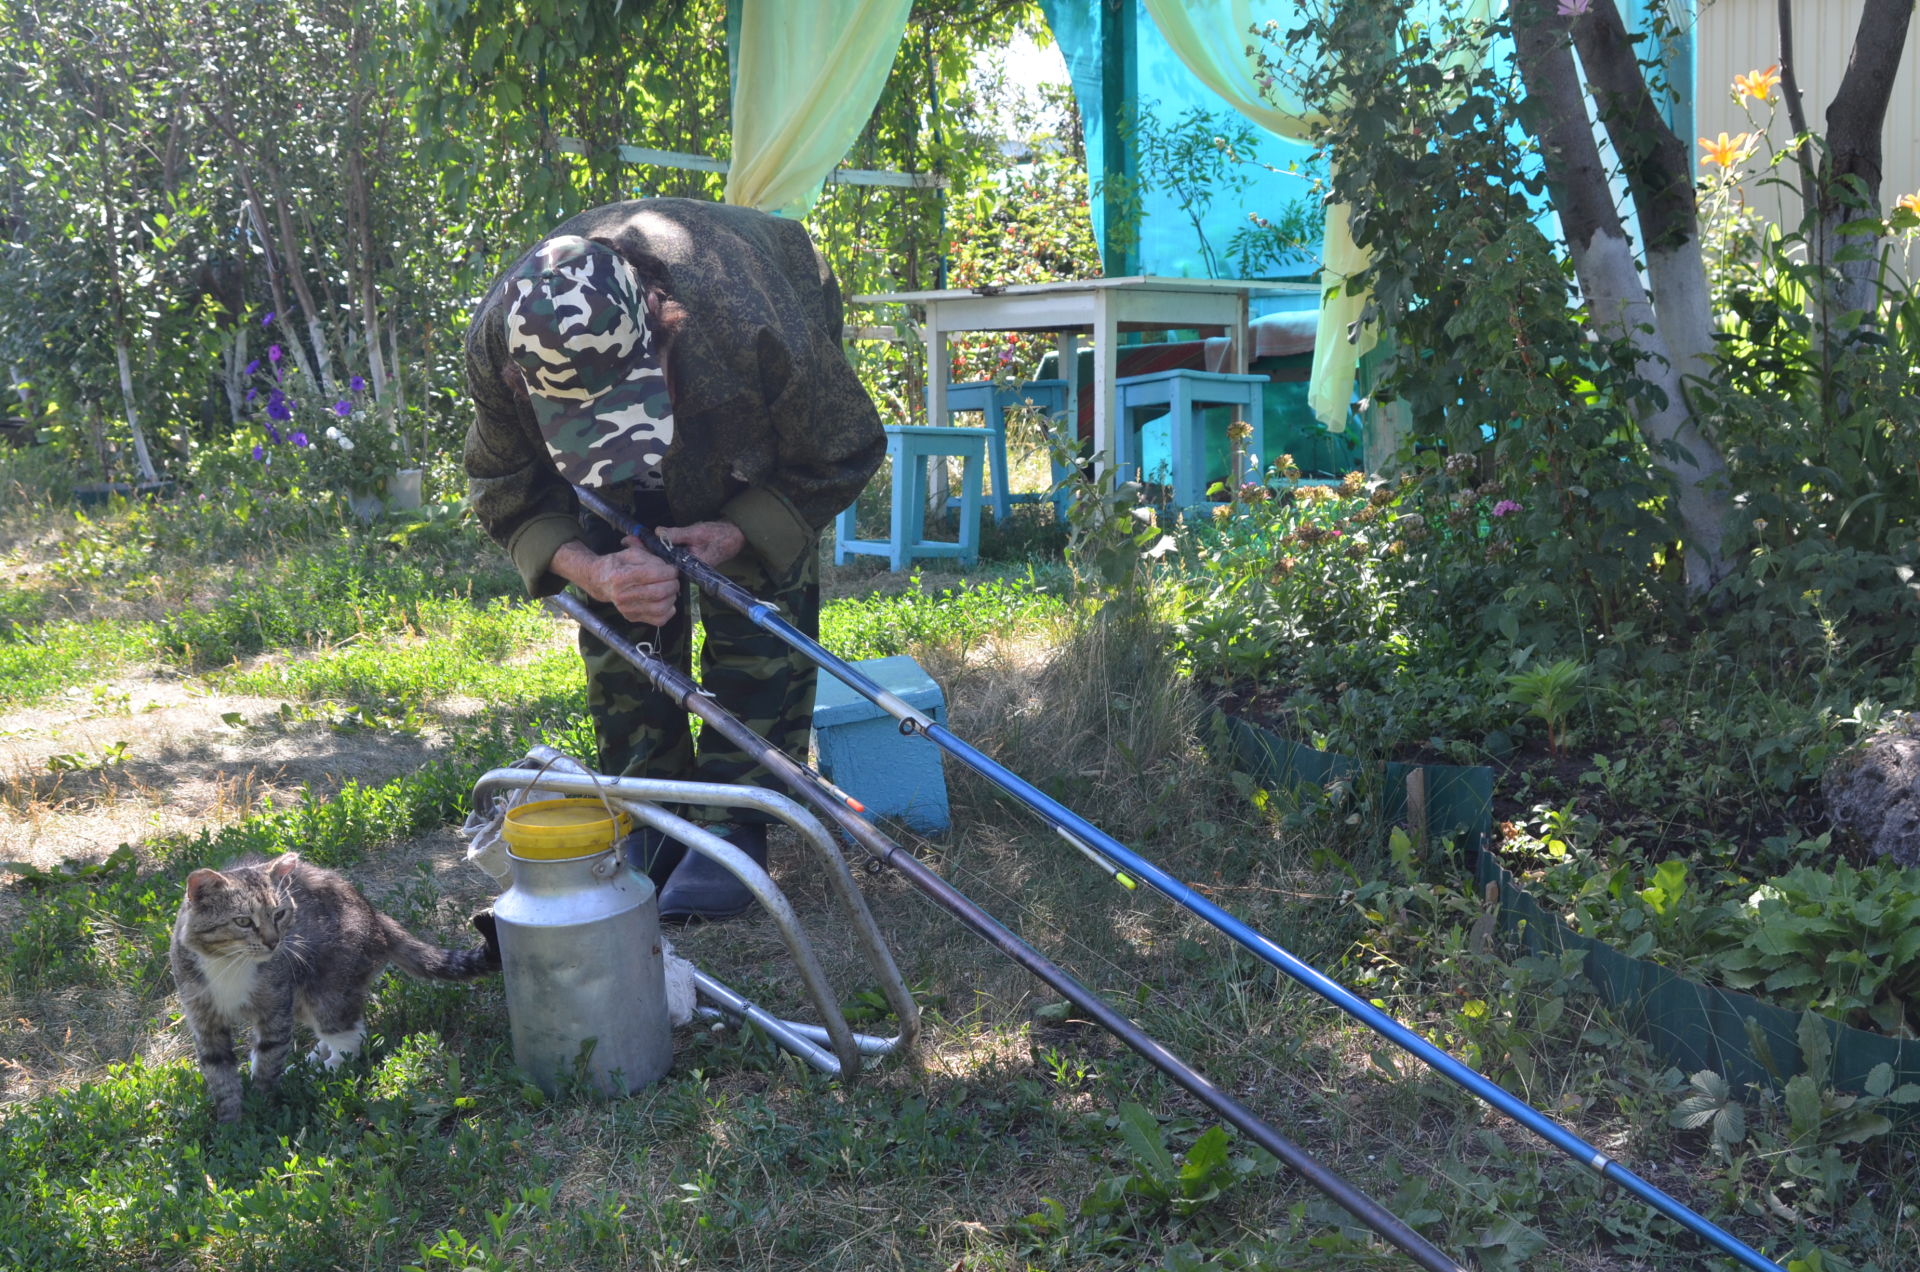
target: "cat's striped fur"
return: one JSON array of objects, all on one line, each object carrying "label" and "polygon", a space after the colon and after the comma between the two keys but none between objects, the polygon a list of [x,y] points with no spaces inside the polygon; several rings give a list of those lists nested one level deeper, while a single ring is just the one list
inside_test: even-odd
[{"label": "cat's striped fur", "polygon": [[199,1062],[219,1121],[233,1121],[241,1112],[242,1087],[234,1052],[236,1029],[252,1026],[251,1070],[256,1086],[271,1091],[284,1069],[296,1019],[317,1035],[312,1055],[332,1069],[357,1053],[365,1038],[364,1008],[373,979],[389,961],[415,977],[459,982],[499,969],[497,946],[454,952],[422,942],[372,906],[345,877],[286,854],[268,861],[239,864],[222,871],[200,869],[189,875],[170,943],[170,959],[182,1006],[195,1035]]}]

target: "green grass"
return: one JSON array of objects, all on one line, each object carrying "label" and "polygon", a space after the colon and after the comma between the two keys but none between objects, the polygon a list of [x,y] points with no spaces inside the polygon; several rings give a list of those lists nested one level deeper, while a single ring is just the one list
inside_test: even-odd
[{"label": "green grass", "polygon": [[[579,659],[567,647],[524,658],[565,626],[536,604],[501,597],[478,609],[463,600],[428,599],[362,611],[369,633],[340,647],[281,654],[262,666],[211,673],[214,682],[227,690],[258,695],[412,708],[455,693],[497,700],[527,693],[551,693],[580,680]],[[1068,611],[1063,598],[1026,577],[955,583],[937,592],[925,590],[916,574],[906,591],[832,600],[824,603],[821,619],[822,641],[833,651],[851,659],[881,657],[932,647],[961,652],[989,638],[1057,623]]]},{"label": "green grass", "polygon": [[397,556],[351,542],[323,552],[291,556],[268,568],[208,607],[170,613],[157,624],[161,651],[185,667],[204,670],[271,649],[338,642],[352,638],[424,629],[446,621],[446,602],[456,597],[479,603],[519,592],[517,581],[504,568],[473,574],[449,571],[445,561]]},{"label": "green grass", "polygon": [[141,622],[63,620],[31,626],[0,626],[0,706],[36,702],[75,685],[106,678],[155,655],[157,643],[153,625]]},{"label": "green grass", "polygon": [[433,699],[461,693],[496,700],[557,691],[565,682],[581,680],[578,657],[562,649],[527,659],[523,656],[555,635],[556,623],[540,606],[499,598],[478,609],[464,600],[430,599],[413,604],[408,614],[425,630],[374,636],[341,647],[279,654],[266,665],[214,674],[215,683],[233,691],[264,696],[286,695],[307,700],[330,699],[353,703],[391,703],[417,707]]},{"label": "green grass", "polygon": [[[163,949],[185,873],[242,854],[296,850],[366,881],[388,876],[382,907],[447,943],[464,941],[452,836],[474,777],[540,738],[589,756],[576,657],[547,643],[558,628],[499,568],[468,586],[485,544],[452,538],[410,556],[355,538],[316,538],[237,573],[183,558],[206,598],[137,644],[140,619],[44,623],[45,608],[5,611],[60,659],[5,664],[35,677],[15,703],[161,656],[233,692],[431,712],[454,693],[483,701],[426,765],[188,834],[153,838],[88,874],[51,872],[8,888],[0,963],[0,1048],[39,1086],[0,1106],[0,1269],[602,1269],[708,1267],[1005,1269],[1391,1268],[1405,1266],[1288,1173],[1211,1129],[1218,1120],[886,873],[861,878],[870,902],[926,1012],[925,1054],[847,1084],[806,1072],[752,1032],[684,1030],[668,1077],[628,1100],[543,1096],[513,1068],[499,984],[429,986],[389,976],[375,993],[369,1060],[329,1074],[301,1068],[234,1126],[212,1125],[199,1075],[180,1049]],[[1783,1150],[1734,1158],[1670,1122],[1687,1077],[1662,1072],[1566,969],[1476,939],[1476,898],[1390,871],[1376,819],[1333,798],[1288,808],[1222,768],[1159,630],[1104,623],[1028,575],[834,600],[823,612],[823,643],[852,659],[911,651],[943,678],[956,731],[1413,1026],[1773,1254],[1827,1249],[1822,1268],[1914,1268],[1913,1130],[1842,1143],[1765,1097],[1747,1100],[1754,1140]],[[1171,905],[1109,885],[1046,829],[979,781],[950,770],[954,833],[906,843],[976,900],[1325,1162],[1453,1252],[1492,1270],[1718,1267],[1672,1224],[1484,1111]],[[675,932],[701,967],[787,1014],[807,1015],[778,946],[752,924]],[[859,1010],[868,980],[814,874],[784,862],[781,876],[843,997]]]},{"label": "green grass", "polygon": [[824,604],[821,617],[821,643],[844,658],[855,659],[890,656],[909,652],[917,646],[937,646],[962,653],[993,635],[1010,634],[1061,619],[1070,609],[1059,588],[1042,585],[1031,572],[1021,577],[996,577],[973,583],[962,581],[935,592],[928,589],[919,573],[911,575],[904,591],[837,600]]},{"label": "green grass", "polygon": [[[874,1235],[877,1244],[912,1251],[936,1228],[986,1215],[972,1181],[991,1173],[1011,1143],[1052,1151],[1067,1137],[1090,1146],[1106,1137],[1056,1122],[1045,1087],[1029,1077],[989,1075],[975,1087],[918,1092],[871,1086],[842,1091],[775,1066],[766,1093],[724,1096],[697,1073],[683,1074],[626,1102],[553,1108],[496,1062],[501,1043],[421,1031],[387,1047],[366,1071],[290,1074],[280,1102],[227,1129],[206,1124],[197,1077],[186,1066],[129,1064],[57,1101],[39,1102],[8,1120],[5,1164],[14,1183],[0,1204],[0,1256],[23,1268],[108,1269],[189,1265],[242,1270],[338,1267],[460,1269],[762,1266],[821,1258],[822,1212],[854,1216],[934,1200],[907,1232]],[[755,1063],[738,1048],[695,1045],[708,1065]]]}]

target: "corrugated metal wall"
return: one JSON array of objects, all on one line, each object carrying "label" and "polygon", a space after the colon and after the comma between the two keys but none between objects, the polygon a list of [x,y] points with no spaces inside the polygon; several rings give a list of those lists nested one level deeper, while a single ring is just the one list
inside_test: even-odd
[{"label": "corrugated metal wall", "polygon": [[[1730,97],[1734,76],[1777,64],[1780,51],[1776,0],[1701,0],[1696,33],[1698,135],[1708,137],[1754,131],[1766,125],[1770,107],[1748,101],[1752,116]],[[1793,0],[1795,62],[1810,129],[1824,131],[1826,110],[1844,74],[1860,22],[1865,0]],[[1885,165],[1881,194],[1883,207],[1902,195],[1920,192],[1920,22],[1908,34],[1903,62],[1888,108],[1883,142]],[[1746,192],[1751,205],[1789,227],[1799,222],[1799,198],[1785,187],[1761,185],[1750,178]],[[1770,134],[1777,146],[1792,136],[1784,105],[1776,105]],[[1909,252],[1909,278],[1917,276],[1912,266],[1920,263],[1920,247]],[[1792,180],[1792,172],[1783,168],[1778,174]],[[1757,157],[1748,170],[1762,166]]]}]

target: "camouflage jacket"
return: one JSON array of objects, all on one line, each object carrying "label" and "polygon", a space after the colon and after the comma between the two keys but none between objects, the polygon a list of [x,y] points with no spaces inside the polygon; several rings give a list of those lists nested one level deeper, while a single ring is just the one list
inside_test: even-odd
[{"label": "camouflage jacket", "polygon": [[[673,388],[674,436],[663,465],[666,496],[676,525],[723,518],[733,522],[776,576],[789,574],[815,543],[820,529],[856,497],[880,463],[886,443],[877,412],[841,349],[842,305],[838,284],[801,225],[748,209],[663,197],[609,205],[578,214],[553,230],[605,242],[637,265],[659,266],[655,279],[686,312],[669,349],[667,370]],[[583,537],[573,493],[554,468],[533,412],[505,376],[517,372],[506,346],[504,285],[497,279],[471,319],[466,342],[468,388],[477,412],[467,437],[464,458],[475,513],[491,537],[508,551],[532,596],[556,592],[563,584],[549,564],[563,544]]]}]

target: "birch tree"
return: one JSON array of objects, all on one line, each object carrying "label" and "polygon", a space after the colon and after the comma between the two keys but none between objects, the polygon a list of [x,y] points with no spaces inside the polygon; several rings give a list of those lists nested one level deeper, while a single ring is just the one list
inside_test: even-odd
[{"label": "birch tree", "polygon": [[[1648,31],[1630,32],[1615,0],[1513,0],[1500,20],[1451,19],[1426,28],[1411,23],[1402,0],[1332,0],[1269,55],[1278,73],[1295,75],[1330,114],[1326,142],[1341,158],[1331,197],[1353,205],[1355,239],[1373,250],[1368,318],[1428,348],[1401,348],[1387,374],[1388,391],[1407,388],[1469,448],[1489,428],[1495,449],[1535,451],[1577,537],[1582,517],[1634,524],[1644,566],[1657,567],[1666,553],[1650,546],[1639,518],[1648,506],[1625,475],[1637,458],[1616,446],[1610,412],[1631,423],[1662,496],[1657,505],[1683,560],[1686,593],[1704,599],[1735,569],[1727,530],[1739,513],[1724,446],[1702,416],[1699,387],[1716,371],[1715,335],[1691,145],[1666,122],[1663,59],[1678,30],[1659,17]],[[1802,160],[1801,177],[1818,216],[1817,253],[1829,283],[1818,318],[1831,323],[1874,310],[1880,135],[1914,0],[1869,0],[1846,77],[1828,111],[1829,137]],[[1543,202],[1557,217],[1565,278],[1546,263],[1539,227]],[[1599,532],[1583,565],[1564,558],[1570,572],[1606,573]],[[1556,458],[1574,433],[1586,437],[1574,475]],[[1473,70],[1443,70],[1465,45],[1479,50]],[[1790,27],[1783,29],[1782,75],[1792,76]],[[1476,348],[1483,367],[1448,361]],[[1608,487],[1609,502],[1574,507]],[[1468,312],[1483,326],[1468,334]],[[1510,62],[1497,52],[1511,38]]]}]

